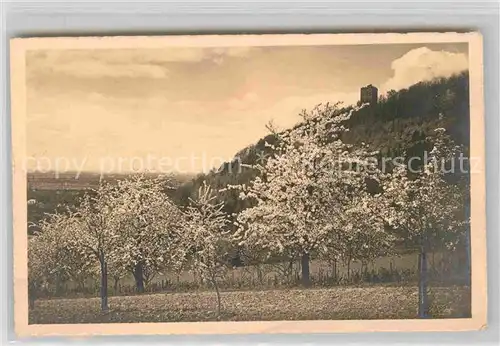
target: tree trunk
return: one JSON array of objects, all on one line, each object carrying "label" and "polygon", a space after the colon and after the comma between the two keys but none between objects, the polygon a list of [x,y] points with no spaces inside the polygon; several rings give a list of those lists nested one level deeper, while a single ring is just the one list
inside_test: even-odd
[{"label": "tree trunk", "polygon": [[296,276],[294,272],[294,267],[293,267],[295,259],[295,256],[292,256],[290,259],[289,263],[287,268],[284,269],[284,276],[287,281],[292,282],[297,278],[295,278]]},{"label": "tree trunk", "polygon": [[333,277],[336,282],[337,280],[337,261],[335,258],[333,261]]},{"label": "tree trunk", "polygon": [[217,311],[216,309],[217,315],[217,319],[220,319],[221,315],[221,297],[217,282],[216,278],[214,277],[212,277],[212,283],[215,289],[217,297]]},{"label": "tree trunk", "polygon": [[58,276],[57,274],[56,278],[56,282],[55,295],[59,297],[60,296],[64,295],[62,281],[59,274]]},{"label": "tree trunk", "polygon": [[137,292],[142,293],[144,292],[144,281],[143,268],[143,264],[142,262],[138,262],[135,267],[134,270],[134,276],[136,284]]},{"label": "tree trunk", "polygon": [[366,278],[367,280],[368,268],[368,262],[366,261],[362,261],[361,266],[361,271],[359,281],[360,283],[365,282]]},{"label": "tree trunk", "polygon": [[85,290],[85,283],[84,279],[78,279],[77,282],[77,287],[78,293],[83,293]]},{"label": "tree trunk", "polygon": [[310,258],[309,253],[304,252],[302,255],[301,260],[301,265],[302,283],[304,287],[309,287],[311,283],[310,282],[310,271],[309,262]]},{"label": "tree trunk", "polygon": [[347,281],[349,285],[350,282],[350,268],[351,260],[350,257],[347,261]]},{"label": "tree trunk", "polygon": [[256,266],[257,274],[260,285],[263,285],[263,276],[262,269],[260,265],[258,265]]},{"label": "tree trunk", "polygon": [[120,277],[114,277],[114,294],[117,295],[118,295],[119,291],[118,293],[119,283]]},{"label": "tree trunk", "polygon": [[100,289],[101,299],[101,311],[108,311],[108,281],[107,268],[107,264],[104,258],[103,254],[102,253],[100,257],[101,273],[101,285]]},{"label": "tree trunk", "polygon": [[422,246],[419,256],[419,294],[418,317],[421,318],[428,318],[429,310],[428,298],[427,285],[427,255],[424,246]]}]

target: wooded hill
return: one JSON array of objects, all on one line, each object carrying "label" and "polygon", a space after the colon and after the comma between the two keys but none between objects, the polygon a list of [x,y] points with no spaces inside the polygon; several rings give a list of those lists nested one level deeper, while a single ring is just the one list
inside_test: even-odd
[{"label": "wooded hill", "polygon": [[[350,129],[341,136],[344,142],[355,145],[363,142],[367,144],[375,151],[379,151],[379,157],[420,156],[426,148],[423,140],[437,128],[445,128],[457,144],[463,145],[467,154],[469,146],[469,73],[465,71],[449,78],[441,78],[426,82],[420,82],[406,89],[391,91],[386,95],[382,95],[376,105],[363,108],[354,113],[346,125]],[[256,170],[242,165],[252,165],[259,163],[272,153],[266,142],[272,144],[276,139],[272,133],[252,145],[241,150],[236,154],[232,162],[226,162],[219,169],[215,169],[207,174],[200,174],[190,181],[185,183],[173,192],[171,197],[181,206],[188,204],[189,200],[198,190],[204,180],[217,191],[223,189],[228,185],[238,185],[247,183],[258,174]],[[219,192],[219,201],[223,201],[228,214],[237,213],[246,207],[246,202],[239,199],[235,190]],[[349,106],[339,110],[339,113],[353,108]]]}]

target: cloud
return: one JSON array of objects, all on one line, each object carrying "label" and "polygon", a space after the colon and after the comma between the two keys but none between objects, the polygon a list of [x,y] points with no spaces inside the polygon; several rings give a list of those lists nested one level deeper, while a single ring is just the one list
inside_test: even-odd
[{"label": "cloud", "polygon": [[248,92],[243,95],[244,96],[238,97],[236,97],[229,99],[228,103],[228,107],[231,109],[235,109],[239,110],[248,109],[254,106],[258,105],[259,98],[258,95],[252,92]]},{"label": "cloud", "polygon": [[195,48],[176,47],[164,49],[120,49],[98,50],[49,50],[35,51],[28,54],[28,74],[32,76],[49,72],[52,74],[56,73],[79,78],[122,77],[129,78],[167,78],[171,63],[191,63],[209,60],[221,65],[227,57],[240,58],[244,57],[260,48],[246,47],[212,48]]},{"label": "cloud", "polygon": [[52,51],[44,51],[36,52],[28,56],[28,76],[34,76],[50,74],[51,75],[57,74],[81,78],[105,78],[109,77],[114,78],[151,78],[155,79],[168,77],[169,71],[167,67],[157,63],[153,60],[138,56],[134,57],[123,52],[109,50],[103,51],[91,50],[84,51],[72,50],[67,51],[61,50],[56,50]]},{"label": "cloud", "polygon": [[168,71],[166,68],[159,66],[147,64],[135,64],[131,63],[127,64],[111,64],[106,62],[94,60],[84,62],[76,61],[61,65],[52,69],[60,73],[80,78],[104,78],[108,77],[115,78],[150,78],[155,79],[166,78],[168,75]]},{"label": "cloud", "polygon": [[394,72],[393,76],[382,85],[382,91],[387,91],[391,89],[397,90],[408,87],[421,81],[427,81],[437,77],[449,77],[454,74],[462,71],[468,69],[468,59],[466,54],[446,51],[434,51],[426,47],[421,47],[412,50],[392,62],[391,67]]}]

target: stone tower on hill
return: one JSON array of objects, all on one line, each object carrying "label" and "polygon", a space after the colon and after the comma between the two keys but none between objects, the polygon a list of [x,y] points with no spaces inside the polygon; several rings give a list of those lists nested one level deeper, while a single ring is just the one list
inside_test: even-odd
[{"label": "stone tower on hill", "polygon": [[370,103],[368,104],[373,105],[377,104],[378,98],[378,89],[374,86],[370,84],[366,86],[361,88],[360,93],[360,103]]}]

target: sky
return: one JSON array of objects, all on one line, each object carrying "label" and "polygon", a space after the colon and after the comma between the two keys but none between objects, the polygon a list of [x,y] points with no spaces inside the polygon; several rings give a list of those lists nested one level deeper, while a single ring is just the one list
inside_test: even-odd
[{"label": "sky", "polygon": [[298,115],[302,109],[310,109],[319,103],[342,101],[346,104],[357,103],[361,86],[372,84],[379,88],[379,94],[391,89],[401,89],[423,80],[449,75],[468,69],[467,43],[441,44],[412,44],[325,46],[196,48],[86,50],[37,50],[28,52],[26,62],[27,84],[27,165],[29,170],[45,171],[54,170],[120,172],[149,170],[154,171],[188,173],[207,171],[230,159],[239,151],[267,134],[266,124],[271,121],[280,128],[291,127],[300,120]]}]

